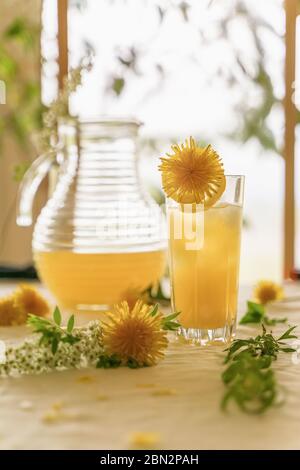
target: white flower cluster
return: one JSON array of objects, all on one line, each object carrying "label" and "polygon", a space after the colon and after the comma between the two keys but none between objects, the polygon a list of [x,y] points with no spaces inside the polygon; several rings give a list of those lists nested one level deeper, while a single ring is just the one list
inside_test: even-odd
[{"label": "white flower cluster", "polygon": [[40,343],[40,336],[35,336],[27,339],[22,342],[15,345],[6,345],[5,355],[0,364],[0,376],[16,376],[26,374],[38,374],[55,370],[64,370],[74,368],[83,368],[91,366],[96,366],[99,357],[103,352],[101,325],[99,321],[93,321],[83,327],[73,329],[72,335],[80,339],[74,344],[60,342],[57,350],[54,355],[51,350],[51,345]]}]

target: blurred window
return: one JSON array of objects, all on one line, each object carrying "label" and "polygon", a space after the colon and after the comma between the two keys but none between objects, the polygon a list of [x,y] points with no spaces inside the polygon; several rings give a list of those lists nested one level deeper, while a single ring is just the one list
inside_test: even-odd
[{"label": "blurred window", "polygon": [[[88,49],[92,48],[95,54],[93,71],[84,79],[83,85],[71,102],[71,111],[83,117],[92,117],[100,114],[121,115],[134,115],[144,122],[142,133],[141,170],[148,185],[160,187],[160,180],[157,170],[158,157],[174,142],[193,134],[200,141],[211,142],[223,157],[227,173],[246,174],[245,221],[242,249],[241,282],[252,282],[260,278],[280,278],[282,274],[283,234],[283,161],[279,154],[283,137],[283,111],[280,101],[284,94],[284,13],[282,0],[222,0],[183,1],[167,0],[142,1],[130,0],[99,1],[93,0],[72,0],[69,9],[69,41],[71,66],[75,66]],[[46,104],[55,96],[56,51],[54,43],[45,38],[54,35],[55,2],[45,0],[43,54],[46,60],[44,68],[43,97]]]}]

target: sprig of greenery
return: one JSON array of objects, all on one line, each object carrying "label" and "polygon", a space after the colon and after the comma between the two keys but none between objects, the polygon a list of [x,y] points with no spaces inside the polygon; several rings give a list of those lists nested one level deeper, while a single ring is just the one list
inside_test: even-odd
[{"label": "sprig of greenery", "polygon": [[55,149],[58,141],[58,123],[60,118],[65,118],[70,117],[69,110],[69,101],[70,97],[78,88],[82,83],[82,79],[84,71],[90,71],[92,67],[91,56],[91,51],[88,51],[87,56],[82,59],[77,67],[70,69],[69,74],[64,79],[62,88],[59,92],[58,96],[42,114],[42,128],[34,135],[35,144],[40,152],[45,153]]},{"label": "sprig of greenery", "polygon": [[[179,316],[181,312],[175,312],[168,315],[165,315],[162,320],[162,329],[165,330],[171,331],[175,331],[181,326],[179,322],[174,320]],[[156,304],[150,313],[151,316],[155,316],[158,312],[159,310],[159,306],[160,305]]]},{"label": "sprig of greenery", "polygon": [[[96,368],[105,368],[103,369],[116,368],[122,366],[122,362],[118,355],[116,354],[109,355],[105,354],[101,354],[98,361],[96,365]],[[134,359],[133,358],[129,358],[126,363],[125,365],[129,368],[134,369],[140,368],[141,367],[138,362]],[[145,367],[146,365],[142,366]]]},{"label": "sprig of greenery", "polygon": [[117,355],[116,354],[110,355],[103,354],[101,355],[100,355],[99,359],[96,365],[97,368],[106,368],[104,369],[111,368],[116,368],[120,366],[121,366],[121,361]]},{"label": "sprig of greenery", "polygon": [[270,326],[274,326],[278,324],[286,323],[287,322],[287,318],[286,317],[282,318],[271,318],[266,315],[265,314],[263,321],[265,325]]},{"label": "sprig of greenery", "polygon": [[245,314],[241,319],[239,323],[241,324],[258,323],[263,323],[269,326],[274,326],[279,323],[286,323],[287,318],[271,318],[266,315],[266,310],[264,305],[251,301],[247,301],[247,310]]},{"label": "sprig of greenery", "polygon": [[[60,330],[60,325],[55,324],[51,321],[31,316],[30,322],[35,330],[38,334],[25,338],[22,342],[7,346],[4,360],[0,365],[0,377],[5,376],[9,376],[13,377],[28,374],[36,374],[47,373],[56,370],[80,369],[88,367],[95,367],[100,357],[104,352],[101,336],[101,324],[99,320],[95,320],[83,326],[74,328],[74,316],[69,319],[67,327]],[[52,347],[56,348],[56,342],[54,338],[57,338],[57,349],[54,355]],[[56,321],[59,322],[60,315],[56,312]],[[41,343],[42,336],[44,338]],[[46,322],[40,320],[46,320]]]},{"label": "sprig of greenery", "polygon": [[181,327],[180,323],[176,320],[177,321],[173,321],[179,316],[181,312],[175,312],[164,317],[163,319],[163,323],[162,327],[164,330],[175,331],[180,327]]},{"label": "sprig of greenery", "polygon": [[297,326],[292,326],[282,335],[276,339],[271,332],[269,334],[263,324],[262,326],[262,334],[252,338],[234,340],[230,347],[225,350],[227,353],[224,363],[228,365],[222,375],[222,379],[227,388],[221,403],[222,409],[226,409],[229,402],[233,401],[238,405],[241,410],[247,413],[258,414],[264,412],[272,406],[280,405],[279,386],[275,374],[272,368],[273,361],[276,360],[280,352],[288,353],[296,351],[284,341],[297,338],[293,332]]},{"label": "sprig of greenery", "polygon": [[[73,314],[68,320],[66,327],[62,327],[62,314],[57,306],[53,313],[53,318],[49,319],[29,314],[27,324],[41,337],[20,345],[17,350],[11,349],[10,353],[9,362],[13,366],[4,365],[2,373],[6,374],[10,374],[10,369],[18,373],[33,371],[41,372],[41,371],[59,367],[63,368],[76,367],[81,367],[81,364],[86,362],[98,368],[116,368],[124,365],[133,369],[140,367],[140,365],[134,358],[129,358],[125,365],[122,361],[116,354],[109,355],[105,352],[101,338],[101,334],[96,332],[101,330],[101,323],[97,321],[86,327],[74,329],[75,320]],[[180,312],[176,312],[163,317],[161,321],[161,328],[165,330],[175,331],[180,325],[176,320]],[[149,314],[155,317],[159,312],[159,305],[155,304]],[[36,359],[36,365],[31,366],[31,361],[33,349]],[[28,349],[30,353],[28,357],[29,362],[22,359]],[[18,357],[23,354],[21,363]]]},{"label": "sprig of greenery", "polygon": [[39,343],[41,345],[51,345],[51,350],[53,355],[57,352],[58,346],[60,342],[65,343],[72,345],[79,341],[79,338],[73,335],[72,333],[74,326],[75,320],[73,314],[68,320],[66,328],[61,327],[62,318],[61,313],[58,307],[56,305],[53,315],[53,320],[44,318],[34,315],[30,314],[27,323],[33,330],[36,333],[42,334]]}]

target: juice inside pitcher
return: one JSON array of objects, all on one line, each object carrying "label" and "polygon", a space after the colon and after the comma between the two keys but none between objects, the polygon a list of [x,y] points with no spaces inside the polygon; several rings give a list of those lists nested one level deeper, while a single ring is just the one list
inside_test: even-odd
[{"label": "juice inside pitcher", "polygon": [[80,120],[66,117],[58,122],[58,145],[56,150],[38,157],[26,173],[20,189],[17,220],[20,225],[30,225],[32,221],[32,208],[33,196],[43,177],[53,170],[56,182],[49,194],[49,198],[38,217],[34,228],[32,245],[35,263],[41,280],[54,297],[59,306],[83,311],[104,309],[127,298],[144,290],[159,280],[164,273],[166,242],[164,232],[164,214],[160,207],[145,190],[139,174],[137,142],[139,122],[130,119],[102,117],[96,120]]},{"label": "juice inside pitcher", "polygon": [[164,250],[140,252],[106,253],[79,253],[61,250],[50,252],[35,251],[34,256],[36,266],[41,279],[56,298],[59,305],[66,308],[75,309],[99,309],[99,306],[106,307],[125,299],[131,289],[142,291],[152,284],[159,280],[164,273],[166,256]]}]

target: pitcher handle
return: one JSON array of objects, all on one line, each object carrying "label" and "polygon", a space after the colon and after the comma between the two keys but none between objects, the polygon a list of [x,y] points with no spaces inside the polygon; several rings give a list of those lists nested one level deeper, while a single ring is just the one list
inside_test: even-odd
[{"label": "pitcher handle", "polygon": [[50,152],[41,155],[36,159],[34,161],[26,172],[20,185],[17,198],[17,224],[21,226],[30,226],[32,223],[32,210],[34,197],[39,186],[51,167],[55,160],[56,156],[55,152]]}]

